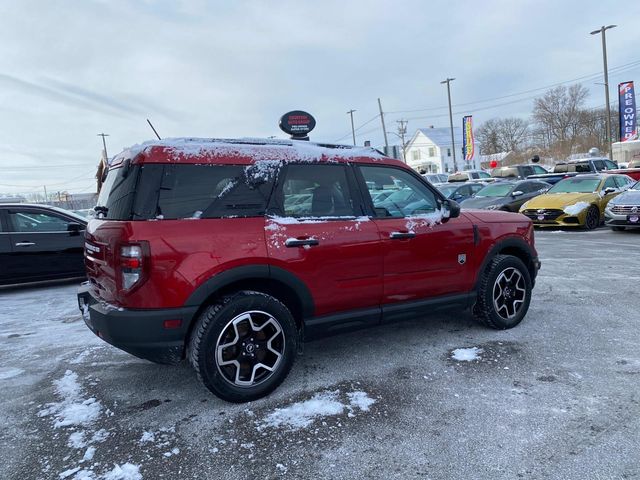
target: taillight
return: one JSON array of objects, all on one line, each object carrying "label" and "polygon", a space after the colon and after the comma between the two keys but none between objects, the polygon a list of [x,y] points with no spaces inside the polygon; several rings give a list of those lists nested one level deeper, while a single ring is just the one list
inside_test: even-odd
[{"label": "taillight", "polygon": [[130,244],[121,245],[120,250],[120,267],[122,279],[122,288],[125,290],[130,290],[137,285],[141,284],[145,276],[145,254],[148,249],[146,243]]}]

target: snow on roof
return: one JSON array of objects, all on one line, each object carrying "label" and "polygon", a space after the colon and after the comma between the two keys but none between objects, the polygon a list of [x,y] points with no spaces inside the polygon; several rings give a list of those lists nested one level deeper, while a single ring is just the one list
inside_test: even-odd
[{"label": "snow on roof", "polygon": [[[421,128],[417,130],[425,135],[431,141],[438,146],[451,146],[451,129],[447,126],[442,128]],[[462,127],[454,127],[454,135],[456,148],[461,147],[463,142],[462,135]]]},{"label": "snow on roof", "polygon": [[346,145],[339,145],[316,143],[306,141],[256,138],[222,139],[210,138],[169,138],[161,140],[149,141],[129,147],[112,159],[110,163],[112,165],[128,158],[132,158],[141,153],[157,147],[173,150],[175,157],[182,156],[212,155],[219,156],[244,156],[267,160],[279,159],[283,160],[294,159],[312,161],[322,157],[331,158],[348,158],[359,157],[386,158],[378,151],[369,147],[357,147]]}]

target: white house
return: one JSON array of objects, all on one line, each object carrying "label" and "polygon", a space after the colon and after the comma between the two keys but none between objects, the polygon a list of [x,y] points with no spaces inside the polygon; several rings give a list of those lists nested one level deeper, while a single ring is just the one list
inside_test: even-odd
[{"label": "white house", "polygon": [[[442,128],[435,128],[431,127],[417,130],[407,145],[406,152],[407,164],[419,172],[438,173],[454,172],[453,151],[451,140],[451,131],[450,127]],[[458,170],[479,168],[478,156],[477,154],[472,162],[465,162],[462,153],[462,128],[454,126],[454,134],[456,153],[456,165]]]}]

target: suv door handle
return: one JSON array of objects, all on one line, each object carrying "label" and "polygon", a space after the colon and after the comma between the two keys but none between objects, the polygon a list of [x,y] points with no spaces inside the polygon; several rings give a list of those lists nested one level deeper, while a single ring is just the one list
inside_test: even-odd
[{"label": "suv door handle", "polygon": [[33,246],[36,244],[33,242],[19,242],[14,245],[17,247],[24,247]]},{"label": "suv door handle", "polygon": [[319,245],[319,241],[314,238],[302,239],[290,238],[285,241],[285,246],[288,247],[314,246]]},{"label": "suv door handle", "polygon": [[413,238],[417,235],[413,232],[391,232],[390,235],[390,239],[408,239]]}]

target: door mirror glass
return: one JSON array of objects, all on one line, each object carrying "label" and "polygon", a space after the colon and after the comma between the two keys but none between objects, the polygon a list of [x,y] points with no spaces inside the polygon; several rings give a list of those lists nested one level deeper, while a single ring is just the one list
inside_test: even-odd
[{"label": "door mirror glass", "polygon": [[67,225],[67,231],[71,233],[78,233],[84,229],[83,225],[79,224],[81,223],[72,222]]},{"label": "door mirror glass", "polygon": [[460,213],[460,208],[461,210],[459,203],[451,199],[446,199],[443,204],[443,209],[448,210],[449,214],[446,218],[455,218],[459,217]]},{"label": "door mirror glass", "polygon": [[616,190],[617,189],[610,187],[606,187],[604,191],[605,194],[610,194],[615,192]]}]

